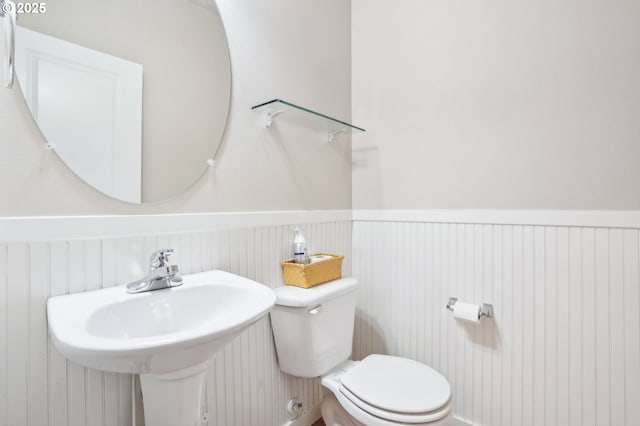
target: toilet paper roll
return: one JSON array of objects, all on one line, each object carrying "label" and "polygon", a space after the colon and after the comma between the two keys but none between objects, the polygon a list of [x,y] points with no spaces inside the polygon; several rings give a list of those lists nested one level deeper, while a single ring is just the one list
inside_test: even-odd
[{"label": "toilet paper roll", "polygon": [[480,307],[479,305],[461,302],[456,302],[453,308],[453,314],[456,319],[459,319],[473,322],[478,324],[479,320]]}]

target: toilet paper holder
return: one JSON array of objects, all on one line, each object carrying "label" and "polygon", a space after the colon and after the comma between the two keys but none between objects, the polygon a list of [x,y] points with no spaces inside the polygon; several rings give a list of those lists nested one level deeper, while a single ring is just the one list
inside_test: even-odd
[{"label": "toilet paper holder", "polygon": [[[478,319],[489,318],[493,317],[493,306],[487,303],[484,303],[480,306],[480,310],[478,315]],[[454,312],[454,306],[459,299],[455,297],[450,297],[446,307],[449,311]]]}]

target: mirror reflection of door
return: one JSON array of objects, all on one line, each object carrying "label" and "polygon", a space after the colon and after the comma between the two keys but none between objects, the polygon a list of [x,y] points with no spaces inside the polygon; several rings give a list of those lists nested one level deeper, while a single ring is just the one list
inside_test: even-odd
[{"label": "mirror reflection of door", "polygon": [[[18,26],[16,34],[16,51],[21,60],[16,63],[16,73],[22,86],[29,109],[49,142],[72,170],[93,187],[118,199],[133,203],[141,203],[142,81],[143,69],[141,65],[71,43]],[[68,123],[68,117],[74,117],[74,123]]]},{"label": "mirror reflection of door", "polygon": [[108,2],[96,0],[56,0],[43,14],[22,14],[18,22],[17,44],[22,47],[16,53],[17,81],[43,135],[63,162],[80,178],[108,196],[131,203],[149,203],[167,200],[181,194],[193,185],[208,169],[207,161],[215,156],[225,131],[231,95],[231,65],[224,27],[215,0],[112,0]]}]

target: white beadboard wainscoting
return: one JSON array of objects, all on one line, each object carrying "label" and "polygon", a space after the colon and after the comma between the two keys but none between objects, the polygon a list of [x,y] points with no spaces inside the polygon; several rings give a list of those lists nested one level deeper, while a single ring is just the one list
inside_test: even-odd
[{"label": "white beadboard wainscoting", "polygon": [[[156,249],[170,247],[176,249],[172,260],[179,265],[183,274],[220,269],[248,277],[271,287],[279,287],[282,282],[280,260],[289,257],[294,225],[304,225],[309,251],[345,253],[343,273],[348,276],[351,271],[351,212],[296,212],[243,214],[234,219],[232,214],[225,214],[221,224],[217,215],[195,218],[189,215],[146,218],[156,224],[157,232],[149,232],[140,217],[2,219],[3,240],[0,244],[0,425],[5,426],[117,426],[132,426],[132,377],[83,368],[68,361],[57,352],[48,338],[46,315],[46,299],[51,296],[121,285],[143,276],[147,269],[149,255]],[[285,407],[290,398],[298,397],[310,413],[316,413],[322,393],[318,380],[298,379],[279,372],[268,316],[252,326],[214,357],[207,382],[209,426],[273,426],[287,424],[292,420]],[[74,225],[76,219],[81,229],[91,231],[91,238],[84,238]],[[24,227],[25,233],[15,232],[16,227]],[[15,241],[28,234],[28,241]],[[138,236],[123,236],[133,232]]]},{"label": "white beadboard wainscoting", "polygon": [[[389,353],[419,360],[442,372],[452,385],[456,416],[476,426],[638,426],[640,422],[640,235],[637,227],[623,227],[638,223],[638,213],[589,217],[589,212],[561,215],[560,227],[552,225],[554,215],[535,214],[518,218],[515,211],[502,216],[526,225],[463,222],[473,216],[458,212],[449,218],[443,213],[430,214],[371,212],[354,212],[353,235],[353,273],[360,281],[356,326],[355,357],[360,358],[370,353]],[[457,322],[445,308],[450,295],[471,303],[493,303],[495,316],[478,324]],[[481,214],[482,222],[494,222],[494,218]],[[572,217],[579,218],[575,226],[569,226]]]}]

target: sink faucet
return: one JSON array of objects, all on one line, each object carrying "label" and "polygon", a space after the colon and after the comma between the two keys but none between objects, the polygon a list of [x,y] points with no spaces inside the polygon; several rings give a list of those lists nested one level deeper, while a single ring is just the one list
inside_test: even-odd
[{"label": "sink faucet", "polygon": [[182,278],[178,273],[178,265],[168,265],[168,257],[174,252],[173,249],[162,249],[153,253],[150,260],[150,272],[142,279],[127,284],[126,289],[126,293],[137,293],[163,289],[182,285]]}]

